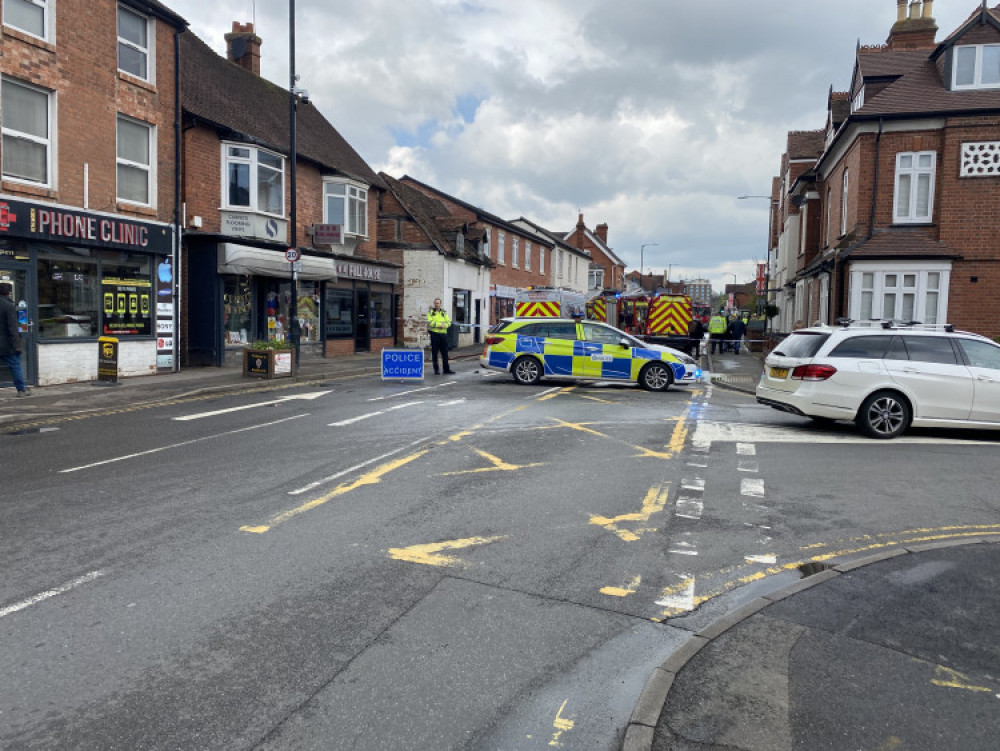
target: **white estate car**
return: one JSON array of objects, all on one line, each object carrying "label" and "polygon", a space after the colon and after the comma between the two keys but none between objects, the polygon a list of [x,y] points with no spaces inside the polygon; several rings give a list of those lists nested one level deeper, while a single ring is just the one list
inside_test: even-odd
[{"label": "white estate car", "polygon": [[869,437],[887,439],[900,435],[907,427],[1000,428],[1000,346],[984,336],[954,330],[952,326],[908,326],[888,322],[867,327],[849,324],[836,328],[823,326],[799,330],[789,335],[767,356],[756,394],[757,402],[788,412],[818,420],[852,420]]}]

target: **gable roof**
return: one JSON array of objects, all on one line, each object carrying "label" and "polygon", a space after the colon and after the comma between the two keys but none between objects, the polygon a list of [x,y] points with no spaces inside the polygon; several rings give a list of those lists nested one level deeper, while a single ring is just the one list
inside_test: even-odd
[{"label": "gable roof", "polygon": [[483,209],[444,192],[436,188],[418,180],[408,175],[404,175],[400,180],[417,185],[444,199],[464,208],[473,213],[480,219],[500,228],[516,232],[524,232],[524,228],[519,227],[508,221]]},{"label": "gable roof", "polygon": [[[220,56],[189,30],[180,35],[181,103],[184,114],[208,123],[232,137],[288,154],[290,141],[289,122],[289,91]],[[296,119],[296,149],[298,156],[316,163],[324,172],[341,174],[379,188],[385,187],[373,170],[313,105],[298,105]]]},{"label": "gable roof", "polygon": [[584,256],[589,260],[592,256],[588,251],[577,248],[564,241],[558,234],[548,230],[522,216],[518,219],[512,221],[512,223],[525,225],[532,229],[536,235],[540,236],[544,240],[550,243],[570,252]]}]

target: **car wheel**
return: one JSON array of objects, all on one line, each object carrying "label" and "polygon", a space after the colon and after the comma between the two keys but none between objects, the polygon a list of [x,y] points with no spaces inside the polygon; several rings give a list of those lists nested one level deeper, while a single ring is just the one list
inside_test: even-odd
[{"label": "car wheel", "polygon": [[862,405],[856,417],[856,423],[861,431],[868,436],[877,439],[890,439],[898,436],[908,427],[911,417],[911,411],[909,405],[899,394],[889,391],[880,391],[869,396]]},{"label": "car wheel", "polygon": [[638,380],[639,384],[644,388],[650,391],[664,391],[668,389],[673,380],[673,375],[671,370],[665,363],[659,362],[651,362],[644,366],[640,372]]},{"label": "car wheel", "polygon": [[526,356],[522,356],[515,360],[512,366],[511,371],[514,380],[518,383],[524,385],[532,385],[536,384],[541,380],[543,373],[542,365],[536,357]]}]

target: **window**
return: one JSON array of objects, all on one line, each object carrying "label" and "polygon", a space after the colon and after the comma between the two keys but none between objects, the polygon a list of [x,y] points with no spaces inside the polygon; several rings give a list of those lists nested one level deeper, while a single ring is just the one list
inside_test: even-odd
[{"label": "window", "polygon": [[977,88],[991,88],[1000,87],[1000,45],[967,45],[955,47],[952,84],[952,89]]},{"label": "window", "polygon": [[945,337],[907,336],[902,336],[910,361],[916,361],[941,364],[957,364],[957,358],[950,339]]},{"label": "window", "polygon": [[842,188],[840,220],[840,236],[843,237],[847,232],[847,208],[848,200],[849,178],[849,171],[845,169],[842,180]]},{"label": "window", "polygon": [[512,267],[517,268],[519,265],[519,237],[512,237]]},{"label": "window", "polygon": [[353,337],[354,333],[353,323],[354,309],[354,293],[353,288],[339,288],[327,287],[325,294],[325,338],[330,339],[340,339]]},{"label": "window", "polygon": [[483,245],[483,255],[488,258],[490,258],[491,231],[491,230],[488,226],[485,230],[485,235]]},{"label": "window", "polygon": [[966,339],[957,340],[964,351],[969,365],[973,367],[995,369],[1000,371],[1000,347],[984,342]]},{"label": "window", "polygon": [[851,104],[851,113],[854,113],[864,105],[865,97],[865,88],[863,84],[853,98]]},{"label": "window", "polygon": [[284,215],[284,161],[282,157],[253,147],[224,144],[225,156],[224,162],[225,176],[224,208],[241,209],[277,215]]},{"label": "window", "polygon": [[556,252],[557,257],[557,261],[558,267],[557,276],[561,279],[564,273],[564,253],[560,251]]},{"label": "window", "polygon": [[539,251],[539,273],[544,275],[545,271],[545,248],[540,246]]},{"label": "window", "polygon": [[621,341],[622,337],[621,333],[611,328],[589,323],[583,323],[584,337],[586,341],[603,343],[604,344],[617,344]]},{"label": "window", "polygon": [[326,180],[324,184],[324,215],[326,223],[343,225],[345,235],[352,235],[362,237],[368,237],[368,209],[367,200],[368,192],[366,187],[347,182]]},{"label": "window", "polygon": [[48,25],[49,17],[48,0],[3,0],[3,22],[8,25],[32,35],[44,39],[48,38]]},{"label": "window", "polygon": [[829,357],[834,358],[865,358],[882,359],[892,337],[887,335],[876,335],[874,336],[857,336],[846,339],[839,344],[830,352]]},{"label": "window", "polygon": [[152,179],[153,129],[147,125],[119,115],[117,122],[117,200],[151,206],[154,181]]},{"label": "window", "polygon": [[894,199],[894,223],[925,223],[931,221],[932,215],[936,153],[932,151],[923,152],[904,152],[897,154]]},{"label": "window", "polygon": [[146,81],[153,81],[152,60],[152,20],[128,8],[118,5],[118,69]]},{"label": "window", "polygon": [[468,324],[472,323],[471,316],[471,291],[457,289],[453,291],[453,314],[452,319],[454,324]]},{"label": "window", "polygon": [[45,185],[50,185],[51,144],[50,139],[50,94],[41,89],[21,84],[5,78],[0,89],[0,107],[3,113],[2,139],[3,143],[2,171],[5,178]]},{"label": "window", "polygon": [[145,254],[111,251],[100,252],[101,276],[101,290],[103,302],[102,334],[110,336],[153,336],[154,295],[151,276],[151,257]]},{"label": "window", "polygon": [[526,241],[525,246],[524,263],[524,267],[526,271],[531,271],[531,260],[532,250],[530,241]]},{"label": "window", "polygon": [[371,338],[393,338],[392,293],[388,291],[380,291],[373,289],[371,293]]},{"label": "window", "polygon": [[505,260],[505,233],[501,231],[498,233],[497,256],[497,262],[500,264],[504,264]]},{"label": "window", "polygon": [[856,320],[891,320],[907,322],[914,321],[926,324],[936,324],[945,321],[947,308],[947,292],[951,267],[947,264],[925,262],[908,264],[904,267],[873,263],[857,263],[852,266],[850,278],[849,303],[849,317]]}]

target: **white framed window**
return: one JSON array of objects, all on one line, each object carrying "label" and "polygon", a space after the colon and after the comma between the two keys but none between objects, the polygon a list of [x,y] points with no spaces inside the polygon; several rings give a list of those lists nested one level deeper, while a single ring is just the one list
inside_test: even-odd
[{"label": "white framed window", "polygon": [[853,113],[860,109],[864,105],[865,97],[865,88],[863,84],[853,98],[851,104],[851,113]]},{"label": "white framed window", "polygon": [[526,240],[525,244],[524,263],[524,267],[526,271],[531,271],[531,261],[532,251],[531,242]]},{"label": "white framed window", "polygon": [[539,251],[539,273],[544,275],[545,271],[545,248],[540,246]]},{"label": "white framed window", "polygon": [[488,258],[490,258],[490,251],[491,231],[490,227],[485,228],[485,233],[483,245],[483,255]]},{"label": "white framed window", "polygon": [[882,262],[859,262],[851,264],[848,317],[857,320],[876,320],[915,321],[926,324],[947,323],[948,293],[951,265],[947,262],[910,262],[903,264],[890,264]]},{"label": "white framed window", "polygon": [[936,151],[925,151],[921,152],[902,152],[897,154],[893,208],[893,223],[923,223],[930,222],[932,218],[934,191],[934,181],[936,162]]},{"label": "white framed window", "polygon": [[505,263],[505,233],[501,231],[498,232],[497,255],[497,261],[500,265]]},{"label": "white framed window", "polygon": [[849,170],[845,169],[842,180],[842,189],[840,219],[840,229],[839,236],[843,237],[847,232],[847,213],[849,182]]},{"label": "white framed window", "polygon": [[831,243],[831,222],[832,200],[832,191],[828,186],[826,193],[826,198],[824,210],[824,246],[829,247]]},{"label": "white framed window", "polygon": [[829,313],[829,302],[830,280],[829,274],[822,274],[819,279],[818,319],[820,323],[825,324],[829,323],[828,319]]},{"label": "white framed window", "polygon": [[516,269],[519,265],[519,238],[515,236],[512,239],[512,251],[511,255],[512,259],[512,267]]},{"label": "white framed window", "polygon": [[119,115],[117,119],[117,184],[116,195],[118,200],[148,206],[152,205],[154,197],[154,161],[152,157],[155,152],[154,129],[150,125]]},{"label": "white framed window", "polygon": [[952,90],[965,89],[996,88],[1000,87],[1000,45],[994,44],[984,45],[965,45],[955,47],[952,69]]},{"label": "white framed window", "polygon": [[557,256],[557,276],[561,279],[564,275],[564,252],[560,251],[554,251]]},{"label": "white framed window", "polygon": [[3,113],[2,134],[2,172],[3,178],[43,186],[51,186],[52,146],[52,94],[46,90],[4,78],[0,92],[0,109]]},{"label": "white framed window", "polygon": [[339,224],[344,226],[344,234],[360,237],[368,237],[368,187],[341,180],[325,180],[323,188],[324,192],[324,222],[330,224]]},{"label": "white framed window", "polygon": [[49,0],[3,0],[3,23],[26,33],[44,40],[50,40],[50,19],[51,13]]},{"label": "white framed window", "polygon": [[284,157],[255,147],[239,144],[223,143],[223,208],[249,211],[284,216]]},{"label": "white framed window", "polygon": [[154,80],[154,20],[120,4],[118,10],[118,69],[150,83]]}]

